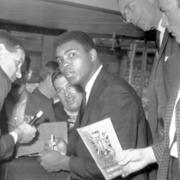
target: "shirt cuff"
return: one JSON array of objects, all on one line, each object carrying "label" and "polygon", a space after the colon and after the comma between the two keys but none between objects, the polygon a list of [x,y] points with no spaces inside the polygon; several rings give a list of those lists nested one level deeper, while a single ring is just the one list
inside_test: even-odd
[{"label": "shirt cuff", "polygon": [[18,134],[14,131],[13,131],[9,133],[13,138],[14,140],[15,145],[16,144],[18,139]]}]

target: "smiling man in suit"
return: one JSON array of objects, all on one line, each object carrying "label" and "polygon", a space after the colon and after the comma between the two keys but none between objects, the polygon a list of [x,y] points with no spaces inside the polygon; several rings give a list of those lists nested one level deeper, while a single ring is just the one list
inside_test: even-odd
[{"label": "smiling man in suit", "polygon": [[[150,147],[139,149],[130,149],[125,151],[124,156],[119,163],[121,173],[124,178],[133,172],[137,171],[149,164],[154,163],[158,163],[158,173],[157,180],[175,180],[180,179],[180,79],[177,75],[177,77],[173,77],[176,79],[176,83],[171,88],[171,93],[168,104],[166,110],[164,134],[164,140],[154,144]],[[180,42],[180,0],[159,0],[160,4],[160,7],[164,12],[167,17],[168,23],[168,28],[176,38],[177,42]],[[179,62],[179,57],[177,57],[177,58]]]},{"label": "smiling man in suit", "polygon": [[[135,147],[144,147],[147,143],[147,126],[141,102],[135,91],[129,84],[119,77],[106,72],[99,57],[93,40],[85,33],[77,31],[69,31],[71,32],[66,32],[58,37],[55,43],[56,51],[56,57],[60,67],[61,71],[70,83],[74,85],[81,85],[86,94],[86,104],[84,112],[75,123],[75,129],[71,134],[68,141],[66,156],[60,154],[60,153],[53,151],[44,152],[40,158],[42,166],[49,171],[55,171],[64,170],[69,171],[71,175],[71,179],[82,180],[91,179],[95,180],[104,179],[103,176],[92,158],[85,145],[78,134],[76,128],[85,126],[97,122],[106,118],[110,117],[118,137],[123,149]],[[146,179],[147,177],[146,173],[140,172],[131,176],[131,179]]]},{"label": "smiling man in suit", "polygon": [[164,121],[166,108],[169,100],[172,87],[174,86],[176,81],[180,75],[180,62],[178,57],[180,56],[180,49],[179,45],[173,37],[169,33],[167,27],[167,20],[165,15],[160,11],[159,6],[157,0],[119,0],[119,4],[120,10],[122,14],[127,21],[132,23],[145,31],[151,30],[156,28],[159,41],[157,43],[158,51],[158,55],[154,62],[150,78],[148,90],[148,119],[152,132],[154,142],[158,142],[162,140],[164,136],[164,126],[165,122]]}]

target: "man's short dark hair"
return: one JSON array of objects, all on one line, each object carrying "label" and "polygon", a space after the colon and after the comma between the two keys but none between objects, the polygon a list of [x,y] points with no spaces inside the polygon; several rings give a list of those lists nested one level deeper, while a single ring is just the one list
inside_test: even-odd
[{"label": "man's short dark hair", "polygon": [[18,41],[15,37],[11,36],[11,34],[3,30],[0,30],[0,44],[3,44],[6,48],[8,51],[13,52],[14,52],[18,49],[23,49],[21,50],[25,51],[24,48],[19,40]]},{"label": "man's short dark hair", "polygon": [[54,83],[57,78],[63,76],[60,70],[56,70],[51,76],[51,80],[54,88],[56,89]]},{"label": "man's short dark hair", "polygon": [[95,45],[92,38],[90,36],[83,32],[79,31],[69,31],[67,32],[66,32],[58,36],[54,44],[55,49],[56,48],[61,45],[70,41],[75,41],[82,45],[86,51],[88,51],[94,48],[95,50]]},{"label": "man's short dark hair", "polygon": [[41,81],[45,80],[47,76],[51,75],[54,71],[58,70],[59,64],[58,66],[58,62],[54,61],[48,61],[40,71],[40,75]]}]

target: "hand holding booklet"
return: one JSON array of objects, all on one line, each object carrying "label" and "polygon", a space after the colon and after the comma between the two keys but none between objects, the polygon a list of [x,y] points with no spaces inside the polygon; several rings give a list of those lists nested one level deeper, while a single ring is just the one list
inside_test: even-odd
[{"label": "hand holding booklet", "polygon": [[[115,131],[110,118],[108,118],[103,120],[84,127],[78,128],[77,130],[83,141],[96,163],[106,180],[109,180],[119,176],[118,170],[119,166],[118,167],[118,162],[123,151]],[[110,170],[112,171],[107,171]]]}]

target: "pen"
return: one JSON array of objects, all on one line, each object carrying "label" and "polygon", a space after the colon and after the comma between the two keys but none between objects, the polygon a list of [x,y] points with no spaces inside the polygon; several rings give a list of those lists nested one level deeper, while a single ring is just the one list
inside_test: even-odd
[{"label": "pen", "polygon": [[43,116],[43,111],[40,110],[32,119],[29,123],[30,125],[34,125],[35,122],[40,118],[41,118],[42,114]]}]

